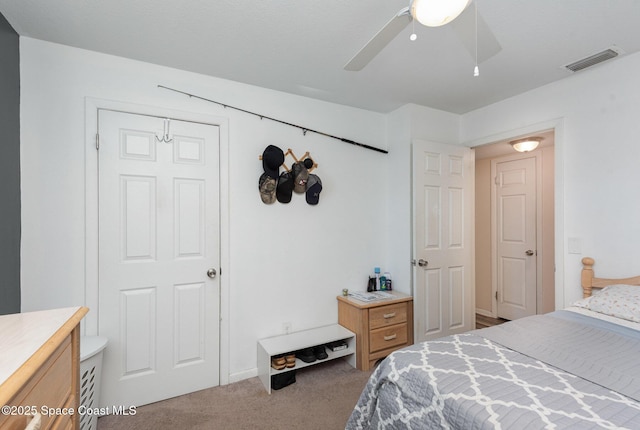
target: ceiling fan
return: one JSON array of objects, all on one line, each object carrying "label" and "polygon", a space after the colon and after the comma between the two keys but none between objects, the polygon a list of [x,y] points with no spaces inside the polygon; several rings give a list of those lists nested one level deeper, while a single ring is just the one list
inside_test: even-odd
[{"label": "ceiling fan", "polygon": [[414,19],[425,26],[434,27],[450,23],[458,37],[477,63],[481,63],[501,51],[501,46],[486,23],[476,10],[468,7],[472,0],[411,0],[409,6],[400,10],[343,68],[348,71],[357,71],[361,70]]}]

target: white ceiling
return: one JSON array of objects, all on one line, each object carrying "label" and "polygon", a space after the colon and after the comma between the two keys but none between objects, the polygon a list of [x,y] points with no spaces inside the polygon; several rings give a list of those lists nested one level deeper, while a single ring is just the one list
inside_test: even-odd
[{"label": "white ceiling", "polygon": [[0,0],[0,11],[20,35],[158,64],[379,112],[388,112],[410,102],[455,113],[463,113],[572,75],[562,66],[615,45],[628,55],[640,49],[640,0],[476,0],[479,11],[502,46],[503,50],[480,65],[480,77],[473,77],[474,60],[450,27],[430,28],[415,24],[418,40],[409,42],[411,24],[360,72],[343,71],[344,64],[397,12],[408,5],[408,0],[6,0]]}]

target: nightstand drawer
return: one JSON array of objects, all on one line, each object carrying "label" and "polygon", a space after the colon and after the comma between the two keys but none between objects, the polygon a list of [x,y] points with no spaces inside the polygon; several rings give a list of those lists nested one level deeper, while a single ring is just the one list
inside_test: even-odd
[{"label": "nightstand drawer", "polygon": [[393,325],[407,321],[407,303],[400,303],[396,304],[393,304],[370,309],[369,314],[369,322],[370,330]]},{"label": "nightstand drawer", "polygon": [[406,323],[402,323],[393,326],[380,328],[379,329],[371,330],[370,335],[370,351],[371,353],[382,350],[399,345],[407,344],[407,336],[408,332]]}]

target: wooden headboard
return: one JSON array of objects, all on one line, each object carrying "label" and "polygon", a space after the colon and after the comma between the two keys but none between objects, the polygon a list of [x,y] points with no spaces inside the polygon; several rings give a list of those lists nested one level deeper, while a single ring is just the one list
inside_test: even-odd
[{"label": "wooden headboard", "polygon": [[582,258],[583,268],[581,274],[581,283],[583,290],[583,296],[584,298],[592,296],[592,288],[603,288],[609,285],[616,284],[640,285],[640,276],[638,276],[627,278],[609,279],[605,278],[598,278],[594,276],[593,267],[595,260],[589,257]]}]

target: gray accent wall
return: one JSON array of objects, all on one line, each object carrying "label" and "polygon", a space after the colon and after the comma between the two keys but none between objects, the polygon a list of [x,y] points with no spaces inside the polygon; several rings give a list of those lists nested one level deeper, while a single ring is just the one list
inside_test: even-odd
[{"label": "gray accent wall", "polygon": [[20,78],[19,55],[19,37],[1,13],[0,16],[0,161],[0,315],[20,312],[20,249],[21,227],[20,177]]}]

